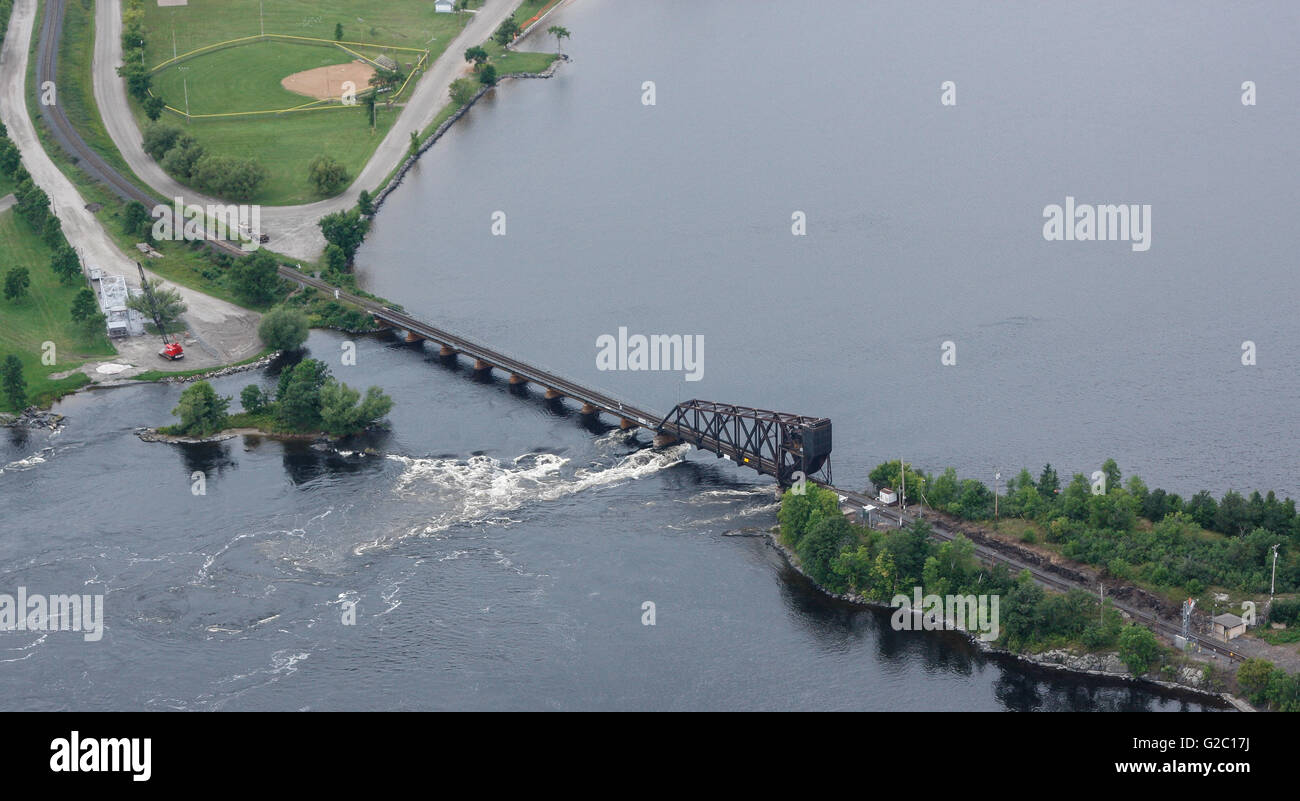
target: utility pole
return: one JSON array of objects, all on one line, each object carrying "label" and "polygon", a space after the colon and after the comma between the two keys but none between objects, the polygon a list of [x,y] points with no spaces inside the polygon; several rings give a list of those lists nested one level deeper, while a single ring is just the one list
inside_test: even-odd
[{"label": "utility pole", "polygon": [[184,95],[186,110],[186,114],[187,122],[191,121],[190,120],[190,108],[188,98],[187,77],[183,81]]},{"label": "utility pole", "polygon": [[1273,598],[1275,589],[1276,565],[1278,554],[1279,543],[1272,546],[1273,554],[1273,558],[1272,575],[1270,587],[1270,593],[1269,610],[1271,613],[1271,606],[1273,602]]},{"label": "utility pole", "polygon": [[906,505],[905,478],[905,463],[900,456],[900,494],[899,501],[900,505],[899,526],[901,529],[903,526],[903,514],[905,513]]},{"label": "utility pole", "polygon": [[265,37],[264,23],[263,8],[264,4],[263,0],[259,0],[259,17],[261,36]]},{"label": "utility pole", "polygon": [[995,466],[995,487],[994,491],[995,499],[995,523],[999,521],[998,506],[998,498],[1000,482],[1000,473]]},{"label": "utility pole", "polygon": [[176,38],[175,36],[174,23],[172,28],[173,40],[173,60],[175,60],[177,56],[177,51]]}]

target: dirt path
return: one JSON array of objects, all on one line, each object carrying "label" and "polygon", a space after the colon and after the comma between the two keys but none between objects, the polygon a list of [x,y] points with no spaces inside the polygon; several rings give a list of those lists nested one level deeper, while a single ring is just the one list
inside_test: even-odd
[{"label": "dirt path", "polygon": [[[272,236],[271,248],[285,256],[314,261],[324,250],[325,242],[316,223],[322,216],[354,206],[362,189],[374,190],[407,155],[410,131],[421,131],[431,123],[441,108],[449,102],[448,88],[465,67],[462,57],[464,50],[489,38],[502,21],[512,13],[517,0],[486,0],[483,6],[420,79],[393,126],[349,189],[335,198],[296,206],[267,206],[262,209],[263,228]],[[100,0],[96,4],[96,29],[93,66],[94,94],[108,133],[135,174],[165,198],[183,197],[187,203],[206,204],[218,203],[173,180],[142,150],[142,135],[128,107],[125,81],[115,73],[122,59],[121,30],[121,0]]]},{"label": "dirt path", "polygon": [[[30,42],[34,26],[36,0],[17,0],[0,60],[0,114],[34,181],[50,196],[52,209],[61,221],[66,238],[88,264],[125,277],[130,286],[139,286],[139,276],[134,259],[123,253],[86,206],[77,189],[46,154],[29,117],[24,95]],[[121,360],[151,369],[182,370],[221,365],[251,357],[262,350],[255,331],[261,315],[181,286],[176,286],[190,309],[183,319],[193,335],[187,339],[186,358],[181,362],[169,362],[157,356],[159,344],[153,337],[133,338],[117,344]]]}]

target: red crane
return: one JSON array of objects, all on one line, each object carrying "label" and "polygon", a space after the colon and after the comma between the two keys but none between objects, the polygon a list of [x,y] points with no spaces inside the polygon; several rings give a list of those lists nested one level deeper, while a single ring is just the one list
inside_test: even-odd
[{"label": "red crane", "polygon": [[142,289],[146,298],[153,319],[160,332],[164,346],[159,352],[160,356],[173,361],[184,358],[183,346],[177,341],[173,340],[167,333],[155,299],[142,266],[137,261],[137,267],[140,273]]}]

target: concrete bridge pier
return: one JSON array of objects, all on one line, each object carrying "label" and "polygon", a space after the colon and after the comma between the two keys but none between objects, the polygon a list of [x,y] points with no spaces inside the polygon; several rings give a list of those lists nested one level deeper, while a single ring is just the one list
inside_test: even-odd
[{"label": "concrete bridge pier", "polygon": [[627,430],[637,428],[639,424],[627,418],[621,418],[620,421],[619,426],[621,430]]},{"label": "concrete bridge pier", "polygon": [[392,326],[389,322],[378,317],[372,316],[372,324],[378,329],[382,330],[391,328]]},{"label": "concrete bridge pier", "polygon": [[555,400],[562,399],[564,396],[556,390],[552,388],[547,388],[545,394],[545,400]]},{"label": "concrete bridge pier", "polygon": [[442,344],[439,351],[439,356],[444,359],[449,358],[453,358],[457,355],[457,351],[445,344]]},{"label": "concrete bridge pier", "polygon": [[593,416],[598,415],[600,410],[591,404],[584,402],[580,410],[580,414],[586,416]]},{"label": "concrete bridge pier", "polygon": [[509,383],[512,385],[525,385],[528,383],[528,379],[518,374],[512,373],[509,379]]},{"label": "concrete bridge pier", "polygon": [[421,336],[413,331],[408,330],[406,333],[405,340],[408,343],[418,343],[424,341],[424,337]]},{"label": "concrete bridge pier", "polygon": [[653,447],[664,447],[677,444],[681,441],[679,438],[670,434],[662,433],[657,433],[653,439]]}]

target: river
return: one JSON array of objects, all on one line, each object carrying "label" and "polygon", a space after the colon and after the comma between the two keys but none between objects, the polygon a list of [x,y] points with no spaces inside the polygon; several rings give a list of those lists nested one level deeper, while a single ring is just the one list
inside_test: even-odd
[{"label": "river", "polygon": [[[419,163],[385,205],[357,262],[362,285],[415,313],[656,411],[693,396],[834,418],[836,480],[855,487],[886,457],[983,476],[1052,461],[1063,474],[1095,469],[1107,456],[1169,490],[1271,488],[1295,496],[1296,375],[1286,350],[1298,334],[1293,226],[1295,156],[1283,124],[1296,29],[1251,7],[1172,22],[1173,4],[1075,6],[1054,10],[828,2],[800,12],[782,4],[577,2],[552,18],[574,32],[564,47],[574,58],[549,81],[513,81],[488,94]],[[1038,671],[983,655],[955,634],[893,632],[884,613],[831,601],[792,570],[760,534],[776,523],[772,484],[725,462],[598,428],[512,391],[501,375],[485,383],[393,338],[313,332],[308,350],[352,386],[382,385],[396,400],[391,430],[331,451],[252,438],[199,447],[141,443],[133,429],[167,422],[182,388],[158,385],[83,392],[56,405],[69,422],[60,433],[6,431],[0,439],[0,592],[104,593],[106,632],[98,643],[69,632],[0,634],[0,686],[11,709],[623,709],[1174,710],[1206,708],[1199,701],[1145,688]],[[1041,210],[1070,194],[1087,203],[1152,203],[1152,249],[1134,253],[1125,242],[1045,242]],[[704,374],[599,371],[595,340],[618,331],[704,336]],[[213,381],[223,395],[275,379],[275,367]],[[1243,109],[1236,87],[1251,77],[1270,100]],[[939,105],[943,80],[957,82],[957,106]],[[1245,339],[1258,343],[1259,364],[1240,364]],[[793,211],[807,214],[808,236],[791,236]],[[941,342],[956,343],[957,365],[940,365]],[[356,343],[357,365],[340,363],[345,341]],[[495,211],[506,213],[506,236],[491,235]],[[642,105],[643,82],[655,82],[656,105]]]}]

